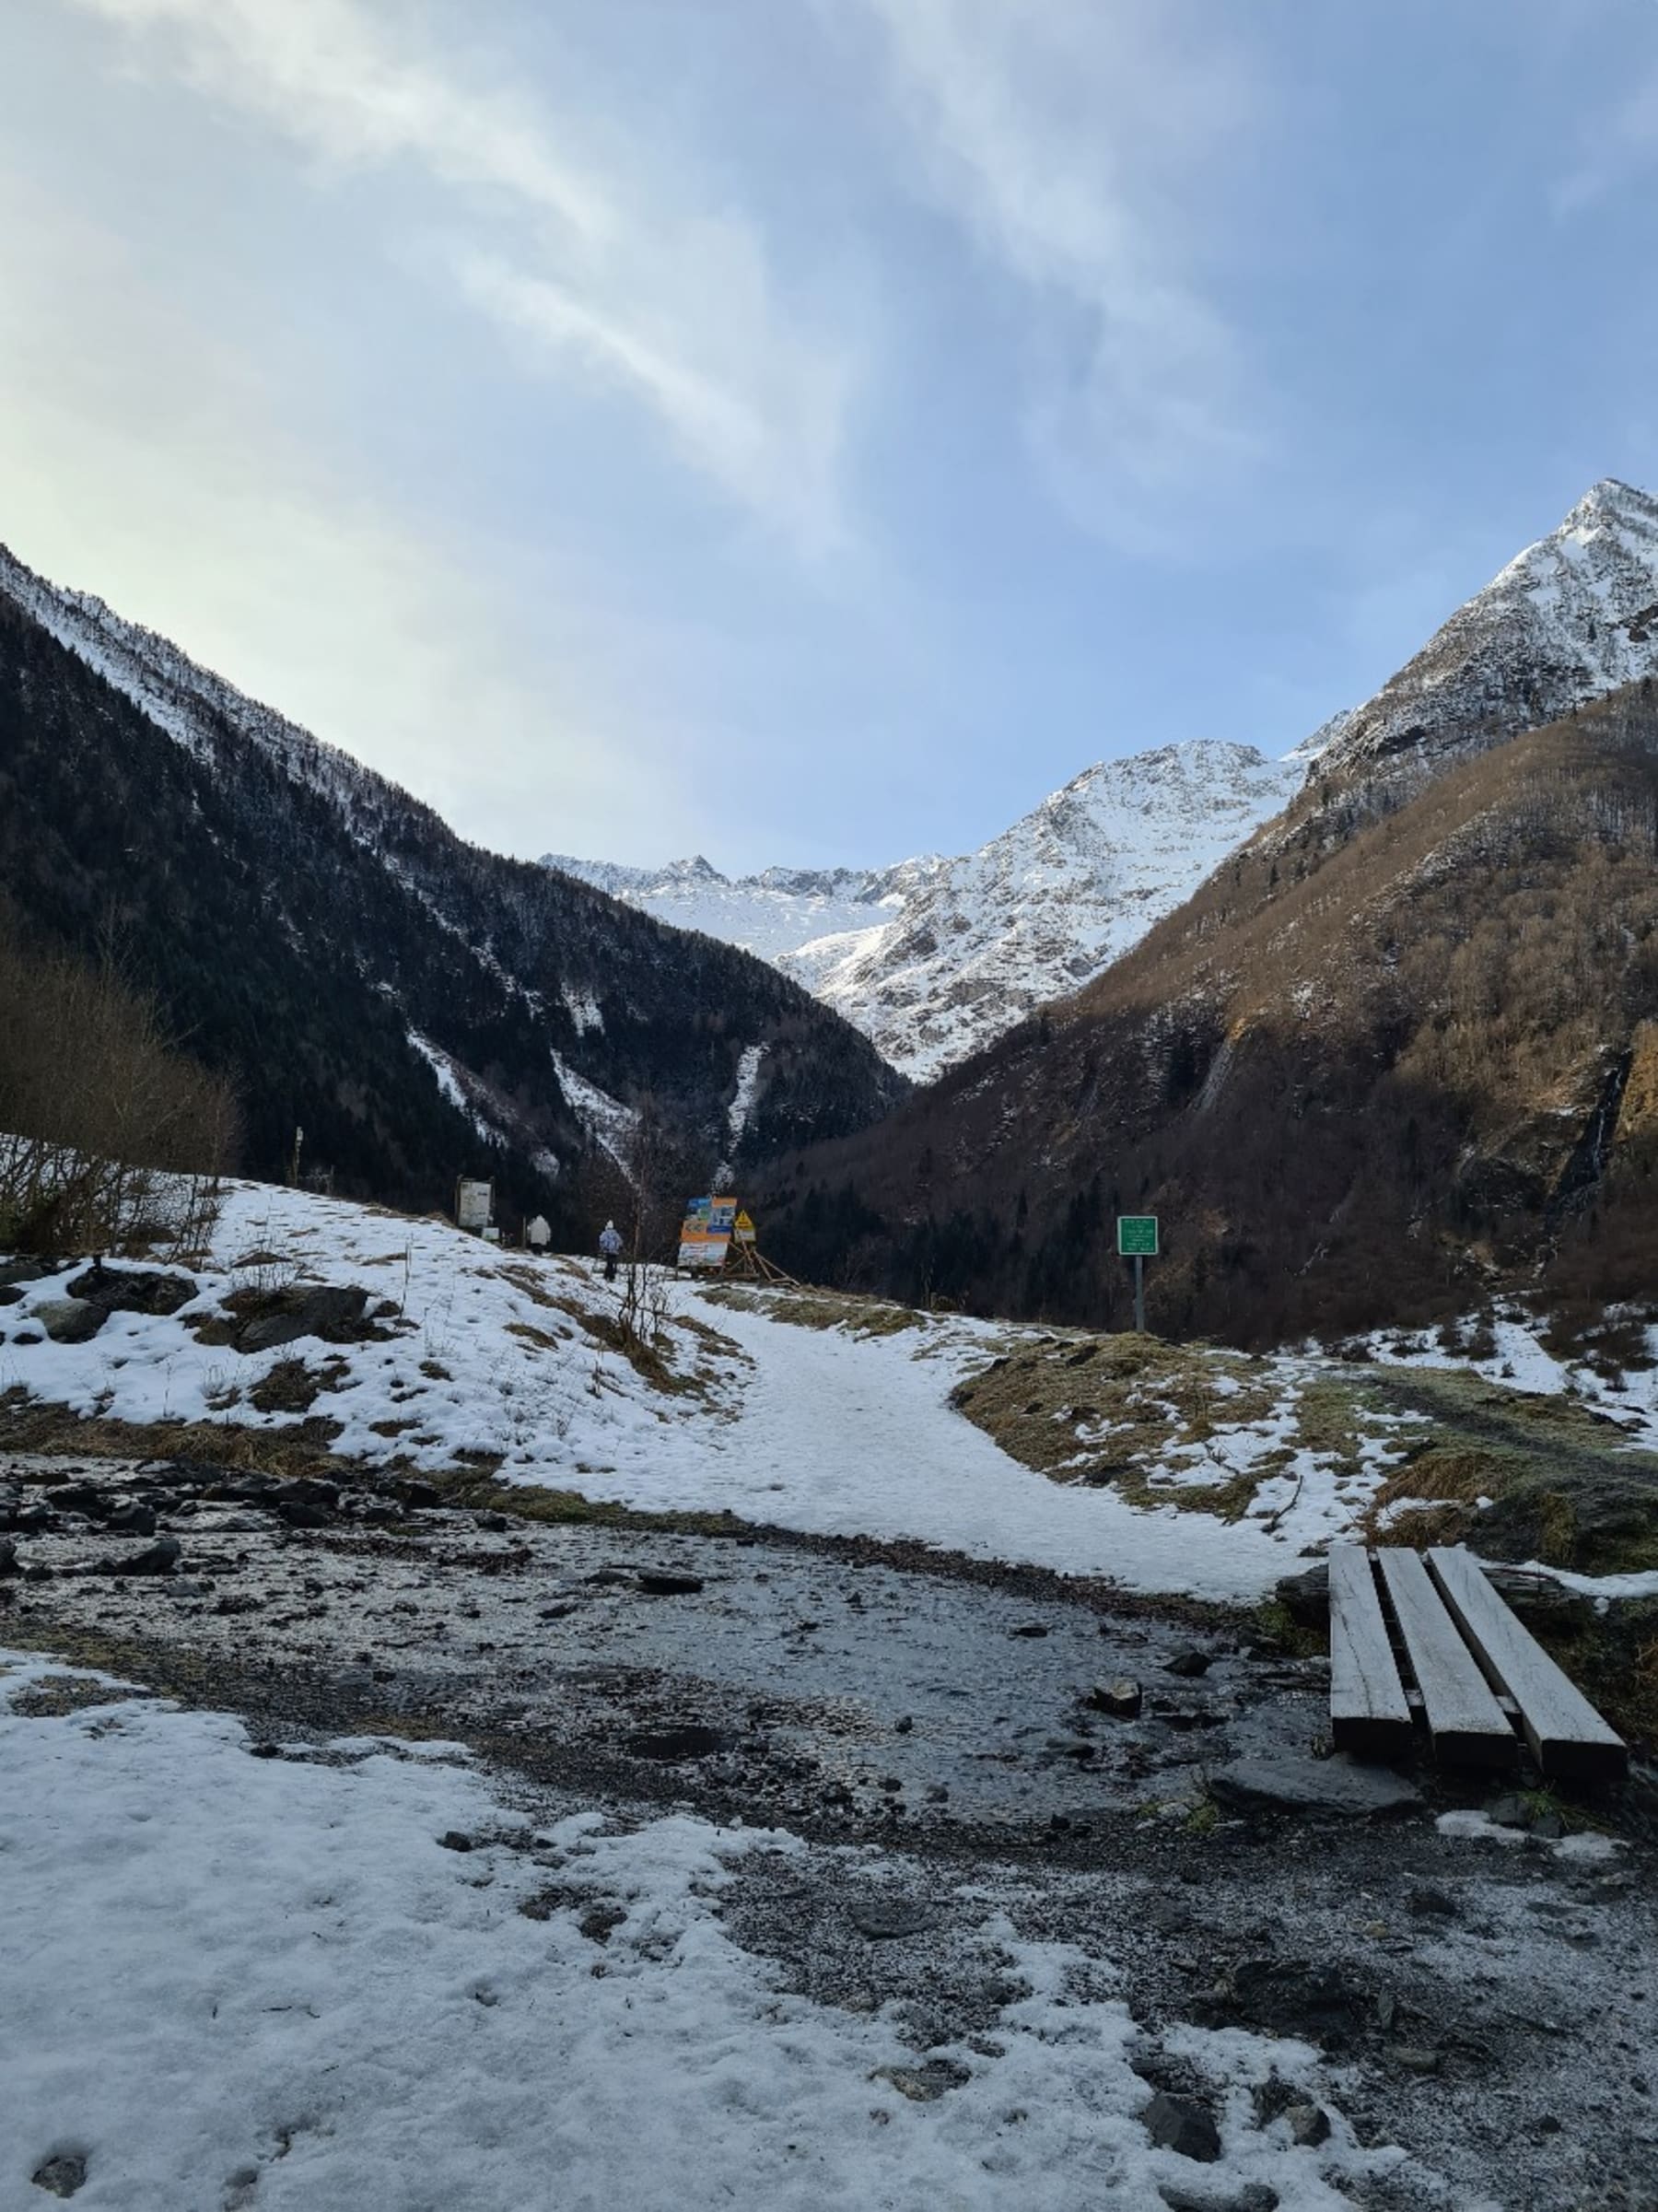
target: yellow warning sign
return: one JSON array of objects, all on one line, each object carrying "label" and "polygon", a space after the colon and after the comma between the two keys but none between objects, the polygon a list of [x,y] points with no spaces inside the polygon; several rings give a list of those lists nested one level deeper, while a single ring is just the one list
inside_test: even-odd
[{"label": "yellow warning sign", "polygon": [[753,1244],[756,1235],[754,1223],[746,1210],[738,1211],[735,1219],[733,1231],[735,1241],[741,1244]]}]

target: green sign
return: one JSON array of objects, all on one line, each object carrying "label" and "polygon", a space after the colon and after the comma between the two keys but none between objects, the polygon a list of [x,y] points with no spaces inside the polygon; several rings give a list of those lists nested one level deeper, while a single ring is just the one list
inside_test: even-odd
[{"label": "green sign", "polygon": [[1153,1216],[1119,1216],[1116,1221],[1119,1256],[1137,1257],[1157,1256],[1159,1251],[1158,1218]]}]

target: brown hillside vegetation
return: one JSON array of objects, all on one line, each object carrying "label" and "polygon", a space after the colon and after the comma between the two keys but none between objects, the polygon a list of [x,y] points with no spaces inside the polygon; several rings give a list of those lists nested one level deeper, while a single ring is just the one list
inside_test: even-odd
[{"label": "brown hillside vegetation", "polygon": [[1500,1284],[1592,1298],[1645,1296],[1658,1283],[1658,707],[1647,685],[1448,767],[1413,799],[1365,819],[1337,793],[1314,790],[1079,997],[1045,1011],[870,1132],[789,1162],[768,1191],[768,1242],[797,1270],[920,1298],[1121,1327],[1128,1313],[1126,1271],[1112,1249],[1116,1211],[1156,1211],[1163,1220],[1164,1257],[1148,1271],[1154,1325],[1253,1343],[1445,1314]]}]

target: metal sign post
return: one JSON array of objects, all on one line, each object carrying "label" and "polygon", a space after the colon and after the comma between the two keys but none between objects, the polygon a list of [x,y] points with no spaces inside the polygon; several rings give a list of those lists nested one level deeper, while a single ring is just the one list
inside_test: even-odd
[{"label": "metal sign post", "polygon": [[1118,1216],[1117,1221],[1117,1248],[1120,1256],[1134,1258],[1136,1329],[1142,1334],[1146,1328],[1143,1274],[1144,1258],[1159,1255],[1159,1224],[1157,1216]]}]

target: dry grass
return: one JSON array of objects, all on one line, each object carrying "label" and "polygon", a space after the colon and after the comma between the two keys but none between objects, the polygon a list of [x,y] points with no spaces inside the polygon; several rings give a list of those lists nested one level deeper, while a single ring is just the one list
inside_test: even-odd
[{"label": "dry grass", "polygon": [[709,1285],[702,1293],[708,1303],[812,1329],[844,1328],[853,1335],[868,1338],[886,1337],[928,1327],[929,1317],[915,1308],[894,1301],[854,1293],[772,1288],[762,1291],[744,1284],[725,1282]]}]

